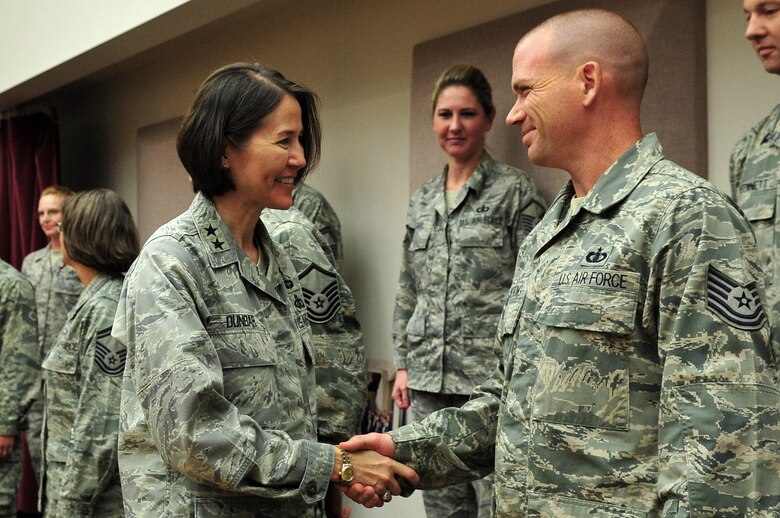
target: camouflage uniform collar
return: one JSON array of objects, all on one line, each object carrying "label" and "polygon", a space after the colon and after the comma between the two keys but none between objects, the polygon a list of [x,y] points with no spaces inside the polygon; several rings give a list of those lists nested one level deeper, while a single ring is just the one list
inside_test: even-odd
[{"label": "camouflage uniform collar", "polygon": [[765,119],[766,123],[761,126],[764,130],[764,134],[760,136],[761,143],[768,143],[775,144],[775,146],[780,147],[780,104],[778,104]]},{"label": "camouflage uniform collar", "polygon": [[[569,210],[570,204],[575,192],[571,179],[566,183],[553,201],[544,219],[555,223],[548,228],[548,232],[539,231],[539,243],[546,243],[566,227],[583,209],[593,214],[600,214],[617,204],[621,203],[634,189],[654,165],[663,158],[663,150],[655,134],[651,133],[641,139],[625,152],[616,162],[611,165],[589,193],[585,197],[578,208],[573,211]],[[538,254],[543,247],[539,246],[536,250]]]},{"label": "camouflage uniform collar", "polygon": [[314,190],[313,188],[307,185],[305,182],[306,181],[298,183],[295,187],[293,191],[293,201],[299,196],[311,195]]},{"label": "camouflage uniform collar", "polygon": [[254,238],[257,244],[263,247],[268,257],[268,273],[258,271],[258,269],[243,252],[239,254],[232,235],[216,209],[212,201],[202,194],[198,192],[189,209],[192,215],[195,226],[209,259],[209,263],[212,268],[219,268],[236,263],[241,277],[262,291],[281,302],[285,300],[282,294],[286,279],[285,274],[279,274],[281,264],[279,247],[272,241],[265,227],[259,218],[254,231]]},{"label": "camouflage uniform collar", "polygon": [[[483,188],[487,176],[492,169],[495,161],[487,151],[484,150],[473,172],[465,183],[449,212],[452,212],[460,206],[470,191],[474,191],[476,196],[479,197]],[[434,208],[442,217],[446,217],[445,190],[446,175],[449,167],[445,165],[439,179],[436,189],[437,192],[434,204]]]},{"label": "camouflage uniform collar", "polygon": [[188,209],[192,215],[195,226],[199,236],[209,257],[209,262],[212,267],[222,267],[238,261],[235,244],[232,236],[211,200],[199,192]]},{"label": "camouflage uniform collar", "polygon": [[468,188],[474,190],[477,196],[480,195],[485,182],[486,177],[493,168],[494,160],[486,150],[483,150],[482,155],[474,171],[467,181],[465,185]]},{"label": "camouflage uniform collar", "polygon": [[112,276],[102,273],[98,273],[86,287],[82,291],[74,307],[70,310],[70,314],[74,314],[83,306],[85,302],[92,298],[95,294],[100,292],[103,288],[103,286],[112,280]]},{"label": "camouflage uniform collar", "polygon": [[[632,146],[614,163],[610,166],[583,200],[581,208],[585,209],[594,214],[599,214],[624,200],[636,187],[655,164],[664,159],[664,153],[655,133],[650,133],[638,141]],[[573,194],[573,189],[570,181],[566,187]]]},{"label": "camouflage uniform collar", "polygon": [[[47,245],[43,248],[46,252],[40,256],[40,260],[45,260],[48,264],[50,268],[52,268],[51,255],[55,251],[51,247],[51,245],[47,243]],[[53,268],[58,271],[62,269],[68,267],[63,261],[59,261]],[[62,250],[60,250],[59,254],[62,254]]]}]

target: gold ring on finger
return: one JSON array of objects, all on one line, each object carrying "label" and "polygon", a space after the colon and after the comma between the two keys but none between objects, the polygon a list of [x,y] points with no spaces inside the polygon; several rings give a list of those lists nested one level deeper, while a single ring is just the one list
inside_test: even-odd
[{"label": "gold ring on finger", "polygon": [[383,496],[382,499],[386,503],[391,501],[392,499],[392,495],[390,491],[386,491]]}]

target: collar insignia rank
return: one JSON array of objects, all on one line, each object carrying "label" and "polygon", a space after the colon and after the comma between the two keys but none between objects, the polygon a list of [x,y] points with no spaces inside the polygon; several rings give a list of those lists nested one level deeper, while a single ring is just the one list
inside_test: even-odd
[{"label": "collar insignia rank", "polygon": [[744,286],[738,283],[712,265],[708,265],[707,308],[728,324],[737,328],[749,331],[754,331],[760,329],[767,319],[763,305],[761,301],[756,283],[752,282]]},{"label": "collar insignia rank", "polygon": [[317,324],[323,324],[331,320],[336,314],[340,308],[340,296],[336,273],[329,272],[312,263],[303,271],[299,277],[306,306],[306,311],[310,321]]},{"label": "collar insignia rank", "polygon": [[223,252],[230,249],[224,236],[219,224],[212,221],[207,226],[202,228],[205,233],[205,240],[210,246],[212,252]]}]

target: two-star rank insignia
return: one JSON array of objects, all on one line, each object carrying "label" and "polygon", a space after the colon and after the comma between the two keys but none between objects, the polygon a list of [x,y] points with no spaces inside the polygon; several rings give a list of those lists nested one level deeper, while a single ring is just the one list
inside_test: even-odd
[{"label": "two-star rank insignia", "polygon": [[230,249],[220,227],[218,222],[212,221],[206,227],[202,227],[205,232],[205,240],[210,246],[212,252],[223,252]]},{"label": "two-star rank insignia", "polygon": [[752,282],[744,286],[741,285],[713,266],[709,265],[708,272],[707,307],[728,324],[743,330],[754,331],[762,327],[767,318],[763,305],[761,301],[756,283]]},{"label": "two-star rank insignia", "polygon": [[111,336],[112,327],[109,327],[98,332],[97,336],[94,359],[99,369],[107,375],[114,376],[122,374],[125,366],[127,351],[125,346]]},{"label": "two-star rank insignia", "polygon": [[336,314],[340,308],[340,297],[337,278],[336,274],[327,271],[315,264],[311,264],[303,271],[299,277],[306,305],[307,315],[312,323],[322,324],[331,320]]}]

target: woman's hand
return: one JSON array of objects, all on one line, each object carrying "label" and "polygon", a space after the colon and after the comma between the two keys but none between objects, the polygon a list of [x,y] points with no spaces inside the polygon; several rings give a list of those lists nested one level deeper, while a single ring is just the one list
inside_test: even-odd
[{"label": "woman's hand", "polygon": [[0,436],[0,459],[4,459],[10,456],[13,449],[14,444],[15,440],[15,436]]},{"label": "woman's hand", "polygon": [[392,398],[398,407],[403,410],[407,409],[410,405],[407,382],[408,382],[408,374],[406,369],[400,369],[396,371],[394,384],[392,392]]},{"label": "woman's hand", "polygon": [[[350,452],[350,459],[354,472],[354,478],[348,485],[341,484],[340,490],[353,500],[367,507],[380,507],[391,498],[401,493],[401,487],[396,478],[397,476],[406,479],[411,485],[416,486],[419,482],[419,477],[413,469],[373,450],[362,450]],[[336,454],[336,466],[339,470],[342,464],[341,451],[337,449]],[[387,437],[392,445],[392,439],[388,437]]]}]

